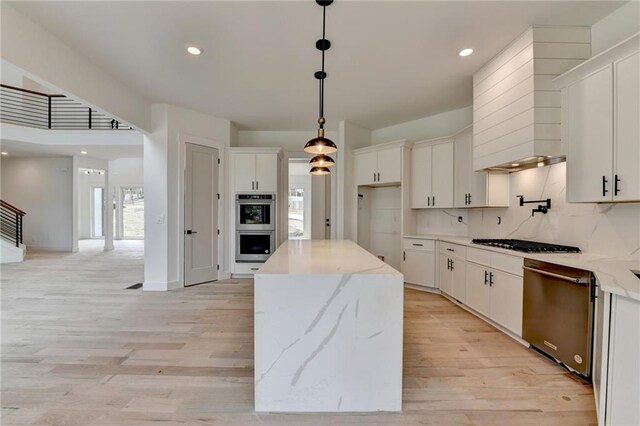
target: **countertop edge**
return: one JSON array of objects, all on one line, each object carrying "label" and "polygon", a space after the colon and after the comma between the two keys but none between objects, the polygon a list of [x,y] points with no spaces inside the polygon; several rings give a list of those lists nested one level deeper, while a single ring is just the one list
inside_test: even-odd
[{"label": "countertop edge", "polygon": [[473,244],[470,237],[432,234],[434,235],[406,235],[402,238],[430,240],[446,242],[518,257],[532,259],[587,270],[594,274],[602,291],[631,299],[640,302],[640,280],[631,271],[635,269],[640,271],[640,260],[620,257],[609,257],[601,255],[585,253],[577,254],[549,253],[545,254],[533,253],[527,253],[492,247]]}]

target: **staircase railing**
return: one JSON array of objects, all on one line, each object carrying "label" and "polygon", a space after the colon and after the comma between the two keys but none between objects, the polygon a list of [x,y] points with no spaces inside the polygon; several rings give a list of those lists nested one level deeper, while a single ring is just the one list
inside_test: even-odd
[{"label": "staircase railing", "polygon": [[19,248],[23,241],[23,218],[26,214],[25,212],[2,200],[0,200],[0,237],[1,237],[16,245]]},{"label": "staircase railing", "polygon": [[121,124],[116,120],[63,95],[55,94],[47,94],[3,84],[0,84],[0,121],[8,123],[44,129],[77,130],[93,129],[98,130],[131,130],[131,127]]}]

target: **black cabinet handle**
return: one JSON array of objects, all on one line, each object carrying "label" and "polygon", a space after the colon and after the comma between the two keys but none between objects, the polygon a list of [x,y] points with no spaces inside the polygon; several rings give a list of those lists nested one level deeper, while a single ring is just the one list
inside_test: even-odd
[{"label": "black cabinet handle", "polygon": [[430,197],[428,197],[428,206],[432,205],[431,204],[430,201],[431,201]]},{"label": "black cabinet handle", "polygon": [[188,235],[197,234],[197,231],[187,230],[186,229],[185,234]]},{"label": "black cabinet handle", "polygon": [[435,206],[435,196],[432,196],[432,205]]},{"label": "black cabinet handle", "polygon": [[376,174],[374,171],[373,175],[373,179],[375,183],[376,181]]},{"label": "black cabinet handle", "polygon": [[454,269],[454,260],[451,260],[451,271],[455,270]]},{"label": "black cabinet handle", "polygon": [[487,285],[488,283],[488,271],[485,270],[484,273],[484,285]]},{"label": "black cabinet handle", "polygon": [[617,196],[620,191],[618,184],[619,184],[620,180],[617,173],[614,176],[614,195]]},{"label": "black cabinet handle", "polygon": [[451,259],[447,259],[447,269],[450,270],[451,270]]},{"label": "black cabinet handle", "polygon": [[377,179],[379,183],[380,181],[380,172],[377,173]]},{"label": "black cabinet handle", "polygon": [[494,282],[493,279],[493,272],[490,272],[489,275],[489,285],[491,288]]},{"label": "black cabinet handle", "polygon": [[415,246],[422,247],[423,245],[424,244],[414,243],[411,245]]},{"label": "black cabinet handle", "polygon": [[472,204],[471,203],[472,195],[470,192],[468,195],[468,205]]},{"label": "black cabinet handle", "polygon": [[403,251],[403,261],[406,261],[406,253],[407,252]]},{"label": "black cabinet handle", "polygon": [[602,196],[604,197],[608,191],[606,188],[606,184],[608,183],[608,179],[607,181],[606,176],[602,176]]},{"label": "black cabinet handle", "polygon": [[451,252],[455,252],[455,250],[450,248],[446,248],[446,250]]}]

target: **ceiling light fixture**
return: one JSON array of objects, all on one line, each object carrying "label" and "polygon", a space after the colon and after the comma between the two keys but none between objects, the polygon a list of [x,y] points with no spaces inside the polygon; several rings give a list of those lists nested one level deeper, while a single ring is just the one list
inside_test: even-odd
[{"label": "ceiling light fixture", "polygon": [[319,154],[311,159],[309,163],[313,167],[328,167],[332,166],[336,163],[335,162],[332,158],[328,156],[323,154]]},{"label": "ceiling light fixture", "polygon": [[337,151],[337,147],[334,142],[325,137],[324,125],[326,121],[324,117],[324,81],[327,75],[324,68],[325,58],[325,51],[329,49],[331,45],[330,41],[326,39],[325,35],[326,31],[326,7],[332,4],[334,0],[316,0],[316,3],[323,8],[322,33],[322,38],[316,42],[316,48],[322,52],[321,70],[315,72],[314,76],[319,82],[319,115],[318,122],[319,126],[316,138],[311,139],[304,147],[304,151],[316,155],[310,162],[315,163],[323,162],[323,167],[314,167],[310,170],[312,174],[321,175],[329,174],[330,172],[327,166],[331,166],[336,163],[331,157],[326,156]]},{"label": "ceiling light fixture", "polygon": [[0,154],[4,156],[8,155],[8,152],[2,151]]},{"label": "ceiling light fixture", "polygon": [[84,150],[80,152],[82,155],[86,155],[87,153],[87,151],[84,151]]},{"label": "ceiling light fixture", "polygon": [[465,57],[471,55],[474,51],[474,50],[470,48],[466,48],[462,50],[458,53],[460,55],[458,56]]},{"label": "ceiling light fixture", "polygon": [[192,55],[197,56],[201,54],[202,54],[203,51],[204,50],[196,46],[188,46],[186,51]]}]

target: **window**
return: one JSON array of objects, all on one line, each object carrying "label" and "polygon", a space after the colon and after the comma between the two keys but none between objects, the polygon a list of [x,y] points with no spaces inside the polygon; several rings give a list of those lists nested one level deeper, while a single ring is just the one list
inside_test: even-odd
[{"label": "window", "polygon": [[122,222],[122,239],[139,239],[144,238],[144,187],[121,187],[121,194]]},{"label": "window", "polygon": [[104,231],[103,227],[104,221],[104,188],[100,187],[92,187],[92,237],[96,238],[100,237],[104,237]]},{"label": "window", "polygon": [[289,239],[304,239],[304,188],[289,188],[288,205],[288,225]]}]

